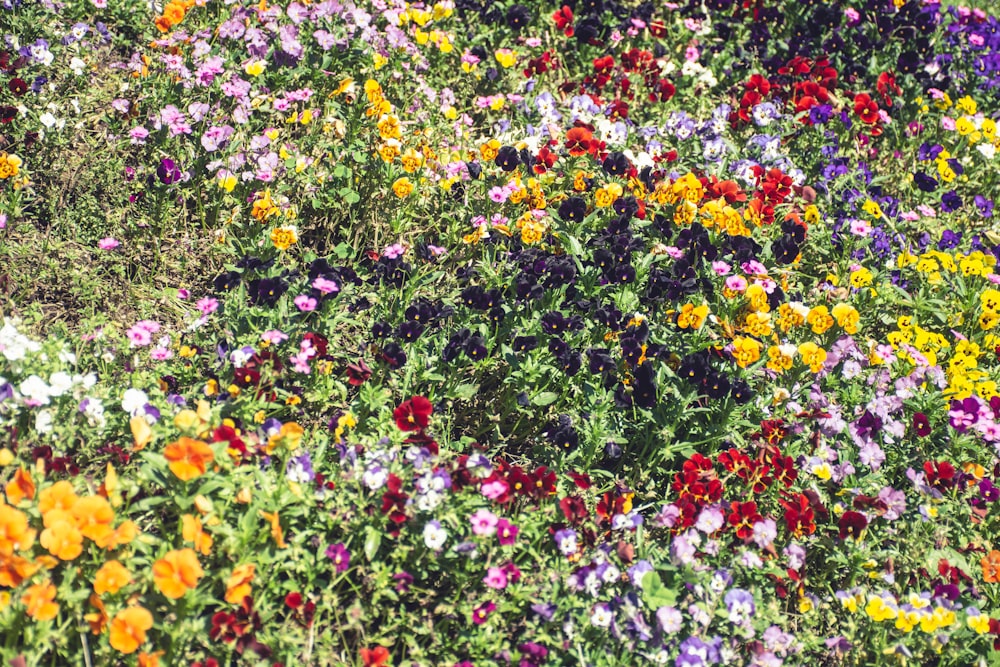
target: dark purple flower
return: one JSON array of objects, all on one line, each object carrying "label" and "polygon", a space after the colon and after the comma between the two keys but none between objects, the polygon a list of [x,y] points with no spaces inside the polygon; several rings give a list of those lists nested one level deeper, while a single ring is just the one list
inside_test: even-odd
[{"label": "dark purple flower", "polygon": [[177,181],[181,178],[181,173],[174,161],[169,158],[163,158],[156,171],[158,177],[163,184],[169,185]]},{"label": "dark purple flower", "polygon": [[949,229],[945,229],[942,233],[941,239],[938,243],[938,249],[943,251],[944,250],[956,248],[961,242],[962,236],[962,232],[955,232]]},{"label": "dark purple flower", "polygon": [[974,203],[980,213],[984,218],[988,218],[992,216],[994,205],[993,201],[981,195],[976,195],[974,198]]},{"label": "dark purple flower", "polygon": [[946,213],[955,211],[962,207],[963,202],[961,198],[955,190],[951,190],[942,195],[941,204],[941,211]]},{"label": "dark purple flower", "polygon": [[990,479],[982,479],[979,484],[979,489],[982,499],[987,502],[994,502],[1000,499],[1000,490]]}]

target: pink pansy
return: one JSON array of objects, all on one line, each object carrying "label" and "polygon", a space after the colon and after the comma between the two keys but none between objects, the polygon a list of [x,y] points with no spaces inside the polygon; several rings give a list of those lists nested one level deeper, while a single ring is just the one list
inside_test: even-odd
[{"label": "pink pansy", "polygon": [[857,236],[866,237],[870,234],[872,228],[865,220],[853,219],[850,226],[851,233]]},{"label": "pink pansy", "polygon": [[741,276],[735,275],[727,278],[725,282],[726,288],[734,292],[742,292],[746,290],[747,286],[747,281]]},{"label": "pink pansy", "polygon": [[488,510],[484,509],[480,509],[470,517],[473,533],[480,536],[490,536],[495,533],[498,522],[498,517]]},{"label": "pink pansy", "polygon": [[406,250],[405,246],[399,243],[395,243],[387,247],[383,251],[383,256],[389,259],[395,259],[402,256]]},{"label": "pink pansy", "polygon": [[204,315],[208,315],[217,311],[219,304],[218,300],[210,297],[206,297],[196,301],[196,306]]},{"label": "pink pansy", "polygon": [[338,285],[333,281],[320,276],[313,281],[312,286],[315,289],[324,294],[334,293],[339,291]]},{"label": "pink pansy", "polygon": [[496,479],[482,484],[480,490],[483,496],[491,500],[495,500],[501,497],[508,492],[509,486],[503,479]]},{"label": "pink pansy", "polygon": [[726,262],[717,260],[712,262],[712,269],[714,273],[719,276],[724,276],[729,274],[731,270],[731,266]]},{"label": "pink pansy", "polygon": [[288,339],[288,335],[278,330],[268,330],[262,334],[261,339],[271,344],[278,344]]},{"label": "pink pansy", "polygon": [[117,248],[121,244],[117,240],[112,237],[107,237],[102,239],[98,243],[98,247],[102,250],[111,250]]},{"label": "pink pansy", "polygon": [[511,523],[506,519],[499,519],[497,526],[497,533],[500,544],[506,546],[512,545],[516,542],[516,538],[519,532],[519,528],[515,525]]},{"label": "pink pansy", "polygon": [[508,584],[508,578],[506,573],[501,567],[490,567],[483,581],[487,587],[498,590],[502,590],[506,588]]},{"label": "pink pansy", "polygon": [[152,339],[151,333],[144,329],[137,327],[131,327],[126,333],[131,345],[134,347],[143,347],[147,346],[151,343]]},{"label": "pink pansy", "polygon": [[317,300],[304,294],[298,296],[294,299],[294,303],[299,310],[303,312],[307,312],[314,311],[317,306]]},{"label": "pink pansy", "polygon": [[161,347],[155,347],[150,352],[150,358],[157,361],[161,361],[169,359],[173,357],[173,352],[169,348]]}]

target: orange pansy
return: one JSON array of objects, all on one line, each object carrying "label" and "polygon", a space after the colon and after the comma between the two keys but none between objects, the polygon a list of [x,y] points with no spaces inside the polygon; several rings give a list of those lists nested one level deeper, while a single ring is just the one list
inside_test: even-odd
[{"label": "orange pansy", "polygon": [[0,556],[12,556],[15,551],[24,551],[32,547],[36,533],[29,527],[27,514],[12,507],[0,504]]},{"label": "orange pansy", "polygon": [[159,667],[160,662],[159,661],[160,657],[166,653],[163,651],[157,651],[150,654],[144,653],[140,653],[138,657],[138,663],[139,667]]},{"label": "orange pansy", "polygon": [[232,604],[238,604],[247,596],[251,595],[252,590],[251,583],[255,573],[255,564],[243,564],[235,567],[227,582],[227,590],[225,596],[225,600]]},{"label": "orange pansy", "polygon": [[207,443],[184,436],[166,446],[163,454],[169,463],[170,470],[182,481],[188,481],[204,474],[207,469],[207,465],[214,460],[214,453]]},{"label": "orange pansy", "polygon": [[983,578],[986,583],[996,583],[1000,582],[1000,551],[994,549],[986,556],[981,559],[981,564],[983,572]]},{"label": "orange pansy", "polygon": [[196,552],[191,548],[169,551],[164,557],[154,563],[153,568],[154,583],[159,591],[169,598],[177,599],[183,596],[187,591],[196,587],[199,579],[205,574],[198,561]]},{"label": "orange pansy", "polygon": [[115,560],[109,560],[95,573],[94,580],[94,589],[97,594],[102,595],[105,593],[115,594],[122,588],[132,582],[132,577],[129,571],[119,562]]},{"label": "orange pansy", "polygon": [[213,542],[212,537],[203,531],[201,519],[193,515],[188,514],[182,516],[182,536],[185,541],[194,543],[194,549],[204,555],[209,555]]},{"label": "orange pansy", "polygon": [[262,511],[260,513],[262,517],[270,522],[270,531],[272,536],[275,541],[278,548],[286,548],[288,544],[284,541],[283,532],[280,523],[278,512],[270,513]]},{"label": "orange pansy", "polygon": [[126,520],[121,523],[118,528],[107,535],[95,540],[95,543],[100,547],[112,550],[120,546],[129,544],[139,533],[137,525],[132,520]]},{"label": "orange pansy", "polygon": [[105,606],[97,594],[91,594],[89,600],[90,605],[97,611],[85,615],[84,618],[90,626],[91,630],[94,635],[100,635],[103,631],[109,620]]},{"label": "orange pansy", "polygon": [[108,500],[100,496],[88,496],[78,500],[72,510],[72,514],[83,536],[94,541],[104,540],[114,531],[111,525],[114,519],[114,512]]},{"label": "orange pansy", "polygon": [[120,653],[130,654],[136,651],[146,640],[146,633],[153,625],[153,619],[149,611],[140,606],[134,606],[121,611],[115,616],[111,623],[110,634],[110,645]]},{"label": "orange pansy", "polygon": [[54,602],[56,597],[56,588],[49,580],[29,587],[20,600],[27,606],[26,612],[30,618],[40,621],[46,621],[55,618],[59,610],[59,605]]},{"label": "orange pansy", "polygon": [[72,515],[68,512],[61,510],[52,510],[44,515],[44,523],[46,527],[40,535],[40,544],[49,551],[49,553],[61,560],[68,561],[76,558],[82,553],[83,537]]},{"label": "orange pansy", "polygon": [[25,558],[15,555],[6,555],[0,554],[0,586],[11,588],[18,586],[40,569],[41,566]]},{"label": "orange pansy", "polygon": [[5,490],[8,500],[11,505],[15,505],[26,499],[30,500],[34,498],[36,490],[35,485],[28,470],[22,467],[17,470],[12,480],[6,485]]},{"label": "orange pansy", "polygon": [[53,510],[70,511],[78,499],[72,486],[69,482],[64,480],[57,483],[43,490],[39,494],[39,510],[43,515]]}]

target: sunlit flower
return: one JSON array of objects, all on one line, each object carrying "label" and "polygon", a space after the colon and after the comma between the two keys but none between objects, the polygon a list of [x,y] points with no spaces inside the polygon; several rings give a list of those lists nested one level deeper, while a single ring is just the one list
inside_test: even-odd
[{"label": "sunlit flower", "polygon": [[168,598],[177,599],[185,595],[187,591],[196,587],[204,572],[193,549],[185,548],[183,549],[170,551],[154,563],[153,568],[154,583],[159,591]]},{"label": "sunlit flower", "polygon": [[176,441],[167,445],[164,451],[164,456],[168,462],[170,470],[182,481],[188,481],[206,473],[208,464],[214,462],[214,453],[207,443],[184,436]]},{"label": "sunlit flower", "polygon": [[153,618],[149,611],[140,606],[133,606],[118,612],[112,621],[110,631],[110,645],[116,650],[125,654],[134,653],[146,640],[146,632],[153,627]]}]

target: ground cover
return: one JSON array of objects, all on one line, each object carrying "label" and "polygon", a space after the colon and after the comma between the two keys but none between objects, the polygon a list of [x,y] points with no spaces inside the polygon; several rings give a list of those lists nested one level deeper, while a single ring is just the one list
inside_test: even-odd
[{"label": "ground cover", "polygon": [[394,2],[173,1],[166,4],[8,1],[0,4],[0,343],[0,657],[10,665],[756,665],[1000,665],[998,508],[1000,464],[1000,227],[995,223],[1000,71],[1000,23],[989,10],[911,1],[794,2]]}]

